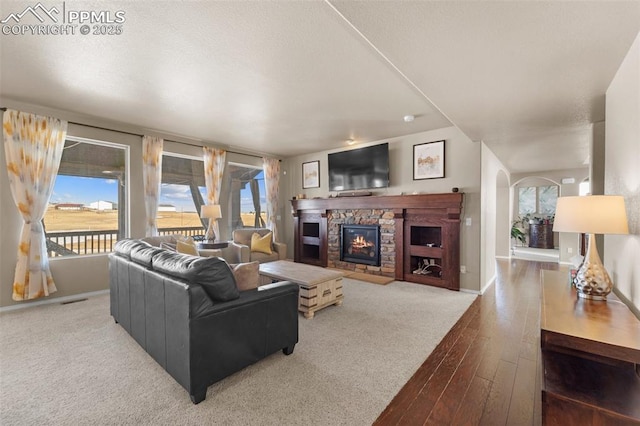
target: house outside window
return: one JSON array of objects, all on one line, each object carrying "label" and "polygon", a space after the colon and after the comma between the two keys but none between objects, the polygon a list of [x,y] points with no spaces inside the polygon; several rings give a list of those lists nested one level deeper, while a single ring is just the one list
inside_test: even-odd
[{"label": "house outside window", "polygon": [[126,174],[129,155],[129,148],[125,145],[72,137],[68,137],[65,144],[58,173],[48,208],[43,219],[48,255],[52,257],[85,255],[111,252],[116,241],[127,235],[127,183]]}]

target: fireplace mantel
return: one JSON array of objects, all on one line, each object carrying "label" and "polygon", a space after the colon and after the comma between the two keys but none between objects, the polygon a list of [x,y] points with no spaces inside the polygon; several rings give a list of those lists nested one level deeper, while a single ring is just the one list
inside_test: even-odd
[{"label": "fireplace mantel", "polygon": [[459,218],[462,206],[463,193],[440,193],[435,194],[396,195],[392,196],[335,197],[329,198],[298,199],[291,201],[295,217],[296,212],[300,211],[317,210],[359,209],[364,208],[391,210],[398,209],[425,209],[431,211],[440,211],[452,216],[452,218]]},{"label": "fireplace mantel", "polygon": [[[361,223],[362,215],[368,214],[367,223],[378,223],[387,228],[386,242],[390,251],[388,263],[380,268],[367,266],[362,272],[389,276],[399,280],[404,280],[459,290],[459,230],[463,193],[443,193],[437,194],[319,198],[291,200],[294,223],[295,261],[323,266],[334,266],[343,267],[352,265],[336,265],[331,244],[335,244],[330,235],[336,235],[331,229],[337,229],[337,223]],[[442,273],[437,277],[432,271],[423,275],[414,272],[428,261],[438,263],[429,270],[441,269]],[[437,246],[430,245],[435,237]],[[430,242],[423,241],[426,237]]]}]

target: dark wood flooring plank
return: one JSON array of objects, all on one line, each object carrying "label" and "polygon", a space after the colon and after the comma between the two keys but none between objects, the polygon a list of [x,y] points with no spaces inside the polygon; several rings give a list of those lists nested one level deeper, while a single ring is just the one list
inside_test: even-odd
[{"label": "dark wood flooring plank", "polygon": [[468,389],[464,396],[456,414],[450,424],[455,425],[467,426],[478,425],[483,414],[485,405],[488,397],[491,385],[490,381],[477,376],[474,376]]},{"label": "dark wood flooring plank", "polygon": [[476,338],[465,355],[462,361],[455,372],[445,390],[434,407],[426,423],[432,425],[450,424],[453,418],[457,412],[462,400],[460,396],[466,394],[468,388],[476,372],[479,363],[486,348],[488,340],[487,338]]},{"label": "dark wood flooring plank", "polygon": [[430,415],[433,408],[448,385],[452,377],[475,339],[476,331],[465,329],[429,381],[419,394],[401,419],[402,424],[423,424]]},{"label": "dark wood flooring plank", "polygon": [[537,374],[536,362],[521,357],[518,362],[509,411],[507,419],[507,424],[512,425],[532,425],[534,416],[534,396],[536,385],[536,372]]},{"label": "dark wood flooring plank", "polygon": [[485,407],[485,410],[481,419],[480,424],[490,426],[507,425],[506,421],[509,413],[509,409],[516,371],[516,364],[500,360]]}]

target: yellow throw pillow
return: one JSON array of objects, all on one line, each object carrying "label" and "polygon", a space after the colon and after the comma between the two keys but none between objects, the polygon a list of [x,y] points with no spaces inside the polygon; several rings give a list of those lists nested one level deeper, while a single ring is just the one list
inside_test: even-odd
[{"label": "yellow throw pillow", "polygon": [[251,239],[251,252],[259,252],[267,254],[272,254],[271,246],[272,238],[272,232],[267,233],[265,236],[261,237],[260,234],[253,232]]},{"label": "yellow throw pillow", "polygon": [[177,241],[176,246],[176,250],[178,253],[187,254],[191,255],[198,256],[199,254],[196,248],[195,244],[191,244],[181,241]]}]

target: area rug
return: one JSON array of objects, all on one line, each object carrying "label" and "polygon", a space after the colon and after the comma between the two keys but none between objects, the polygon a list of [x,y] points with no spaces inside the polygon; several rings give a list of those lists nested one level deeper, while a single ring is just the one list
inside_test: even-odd
[{"label": "area rug", "polygon": [[342,287],[345,297],[343,306],[331,306],[317,312],[314,318],[307,320],[300,316],[299,332],[300,340],[292,355],[286,356],[279,352],[215,384],[208,389],[206,400],[196,406],[192,404],[187,393],[109,316],[109,295],[90,298],[86,301],[65,305],[53,304],[0,314],[0,424],[70,424],[169,424],[280,425],[284,424],[339,425],[367,425],[372,423],[474,300],[475,295],[402,282],[394,282],[386,286],[377,286],[346,278]]}]

